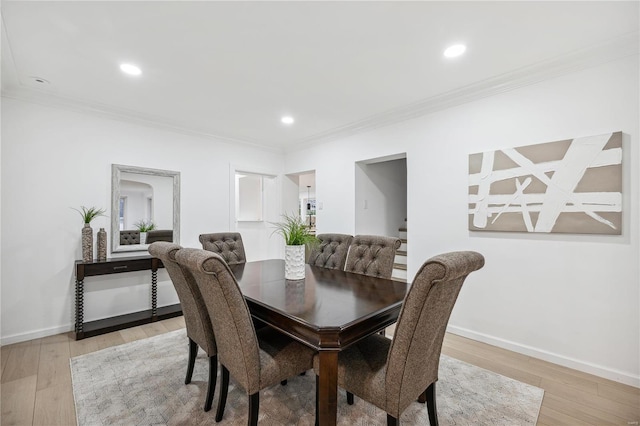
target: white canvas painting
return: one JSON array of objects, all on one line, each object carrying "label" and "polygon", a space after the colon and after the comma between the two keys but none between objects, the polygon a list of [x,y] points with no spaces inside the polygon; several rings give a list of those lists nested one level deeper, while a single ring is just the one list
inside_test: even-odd
[{"label": "white canvas painting", "polygon": [[606,134],[474,154],[469,155],[469,229],[479,231],[509,231],[516,232],[621,234],[622,216],[622,131]]}]

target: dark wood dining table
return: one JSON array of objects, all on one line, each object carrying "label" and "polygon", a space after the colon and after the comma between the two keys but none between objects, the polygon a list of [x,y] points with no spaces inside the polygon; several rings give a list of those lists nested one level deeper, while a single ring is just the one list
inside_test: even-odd
[{"label": "dark wood dining table", "polygon": [[244,295],[253,317],[277,329],[298,341],[318,351],[319,355],[319,384],[318,395],[319,409],[318,416],[320,426],[337,425],[337,389],[338,353],[350,345],[396,322],[408,287],[407,283],[307,265],[304,280],[286,280],[284,276],[284,261],[278,259],[252,262],[230,266]]}]

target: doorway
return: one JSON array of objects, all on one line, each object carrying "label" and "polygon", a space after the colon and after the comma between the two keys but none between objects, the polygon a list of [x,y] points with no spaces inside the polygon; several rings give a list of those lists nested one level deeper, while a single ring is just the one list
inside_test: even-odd
[{"label": "doorway", "polygon": [[406,229],[407,209],[407,176],[406,153],[377,158],[356,162],[355,171],[355,234],[363,234],[393,236],[399,236],[402,229]]},{"label": "doorway", "polygon": [[309,227],[313,233],[315,233],[317,224],[316,203],[316,177],[315,170],[286,175],[285,190],[284,211],[288,214],[293,214],[299,216]]}]

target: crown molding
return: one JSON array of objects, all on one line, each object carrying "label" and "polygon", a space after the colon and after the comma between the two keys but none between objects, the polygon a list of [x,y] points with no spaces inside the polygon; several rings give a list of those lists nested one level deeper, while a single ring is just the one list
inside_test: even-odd
[{"label": "crown molding", "polygon": [[423,116],[435,112],[537,83],[546,80],[639,54],[640,46],[640,33],[634,32],[593,46],[524,67],[462,87],[430,97],[418,102],[391,110],[321,133],[295,141],[285,147],[287,152],[298,151],[317,145]]},{"label": "crown molding", "polygon": [[272,144],[266,145],[257,141],[236,138],[192,128],[184,124],[172,121],[162,117],[141,113],[135,111],[82,100],[43,92],[34,89],[22,87],[5,88],[1,89],[1,96],[7,98],[37,104],[48,107],[58,108],[102,117],[172,132],[185,135],[211,139],[236,146],[241,145],[280,154],[284,153],[284,148]]},{"label": "crown molding", "polygon": [[121,108],[43,92],[22,86],[3,88],[1,93],[3,97],[100,116],[140,125],[166,130],[186,135],[210,139],[234,145],[240,145],[276,153],[299,151],[313,146],[420,117],[435,112],[537,83],[546,80],[627,57],[640,54],[639,32],[634,32],[574,52],[536,63],[493,77],[430,97],[418,102],[381,113],[317,134],[281,145],[272,141],[263,141],[235,138],[230,136],[192,128],[187,125],[164,118]]}]

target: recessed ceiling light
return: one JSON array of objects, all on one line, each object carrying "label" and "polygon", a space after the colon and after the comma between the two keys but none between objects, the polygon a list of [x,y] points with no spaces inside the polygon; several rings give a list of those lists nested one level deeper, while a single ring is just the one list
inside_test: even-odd
[{"label": "recessed ceiling light", "polygon": [[444,56],[450,58],[456,57],[461,55],[465,52],[466,48],[466,46],[462,44],[456,44],[447,48],[444,52]]},{"label": "recessed ceiling light", "polygon": [[136,76],[141,75],[142,72],[140,68],[136,66],[136,65],[123,63],[120,66],[121,71],[129,75],[131,75]]},{"label": "recessed ceiling light", "polygon": [[285,124],[293,124],[294,122],[294,118],[290,116],[284,116],[281,118],[281,122]]}]

